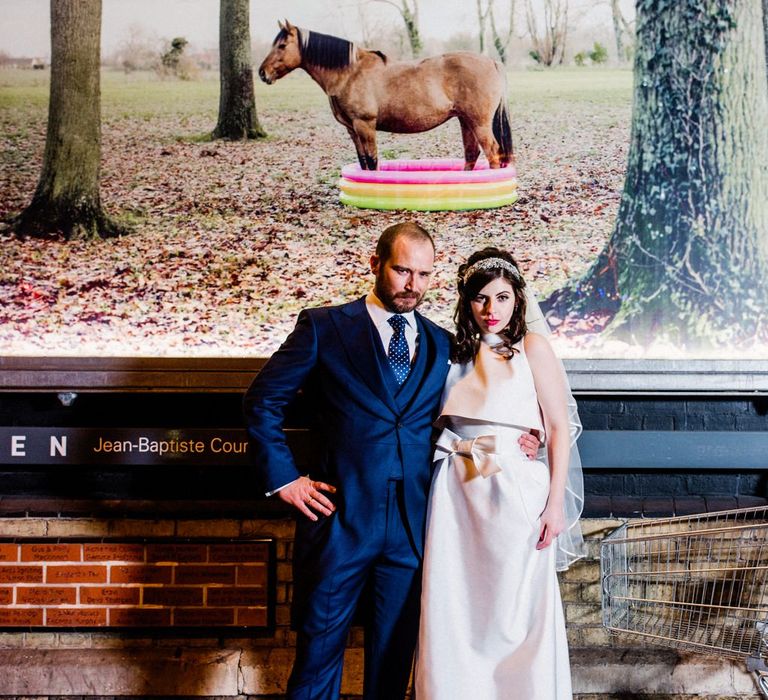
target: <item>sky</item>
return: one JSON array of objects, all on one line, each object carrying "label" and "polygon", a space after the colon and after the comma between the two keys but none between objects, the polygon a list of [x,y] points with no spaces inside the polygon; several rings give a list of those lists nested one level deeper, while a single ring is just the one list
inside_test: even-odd
[{"label": "sky", "polygon": [[[138,26],[149,35],[165,38],[183,36],[198,49],[216,48],[218,41],[218,22],[219,0],[103,0],[102,41],[102,55],[112,53],[128,35],[129,30]],[[254,41],[272,39],[277,31],[277,19],[287,18],[294,24],[358,41],[362,39],[363,27],[373,36],[389,27],[400,26],[402,22],[395,8],[385,2],[373,0],[251,0],[251,34]],[[14,57],[50,57],[49,0],[0,0],[0,50]],[[476,32],[475,0],[419,0],[420,28],[425,39],[445,37],[462,32]],[[589,21],[605,26],[610,24],[609,0],[571,0],[570,16],[580,21]],[[506,17],[508,5],[507,0],[497,0],[496,5],[501,16]],[[522,9],[524,2],[517,0]]]}]

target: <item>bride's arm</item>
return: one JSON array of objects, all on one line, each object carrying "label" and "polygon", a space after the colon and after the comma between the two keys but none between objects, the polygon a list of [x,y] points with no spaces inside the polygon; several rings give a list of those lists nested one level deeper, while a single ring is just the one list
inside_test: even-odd
[{"label": "bride's arm", "polygon": [[547,451],[550,470],[550,491],[546,507],[540,516],[541,530],[537,549],[542,549],[550,545],[552,541],[565,527],[564,500],[570,449],[570,431],[566,397],[568,392],[560,363],[546,338],[536,333],[528,333],[524,338],[525,350],[533,376],[536,391],[543,418],[547,439]]}]

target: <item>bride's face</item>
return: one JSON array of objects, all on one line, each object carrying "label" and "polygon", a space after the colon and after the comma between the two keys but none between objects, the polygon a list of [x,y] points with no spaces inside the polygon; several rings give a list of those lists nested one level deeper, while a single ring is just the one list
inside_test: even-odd
[{"label": "bride's face", "polygon": [[471,310],[476,324],[482,334],[499,333],[508,326],[515,308],[515,299],[513,289],[510,283],[505,278],[496,278],[483,287],[480,291],[470,302]]}]

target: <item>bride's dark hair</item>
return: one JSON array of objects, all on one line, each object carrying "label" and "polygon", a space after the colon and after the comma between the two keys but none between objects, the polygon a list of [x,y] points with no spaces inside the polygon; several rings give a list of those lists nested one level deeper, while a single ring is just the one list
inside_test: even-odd
[{"label": "bride's dark hair", "polygon": [[[510,284],[514,293],[515,307],[508,326],[498,333],[503,342],[497,350],[509,358],[515,353],[514,345],[522,339],[527,330],[525,321],[526,309],[525,283],[515,260],[511,254],[495,247],[487,247],[470,255],[466,263],[459,266],[458,273],[458,298],[454,314],[456,330],[451,356],[453,362],[465,363],[473,360],[479,348],[480,340],[480,330],[474,319],[470,305],[472,301],[487,284],[495,279],[502,278]],[[490,261],[483,265],[484,260]]]}]

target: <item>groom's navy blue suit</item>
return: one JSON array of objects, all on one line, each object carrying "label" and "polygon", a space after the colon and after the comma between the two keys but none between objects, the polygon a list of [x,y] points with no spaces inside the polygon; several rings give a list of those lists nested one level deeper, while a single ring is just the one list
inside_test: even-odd
[{"label": "groom's navy blue suit", "polygon": [[363,299],[345,305],[301,311],[294,331],[261,371],[245,396],[245,412],[257,466],[267,492],[280,488],[300,476],[282,433],[284,411],[304,386],[315,422],[316,443],[311,478],[336,485],[336,512],[315,522],[299,516],[294,551],[293,623],[298,633],[296,662],[289,684],[289,698],[338,698],[345,642],[357,600],[365,584],[372,585],[374,603],[366,630],[365,697],[392,700],[403,696],[408,679],[418,626],[421,555],[431,463],[431,429],[448,369],[449,335],[417,313],[418,344],[411,371],[401,387],[397,383]]}]

